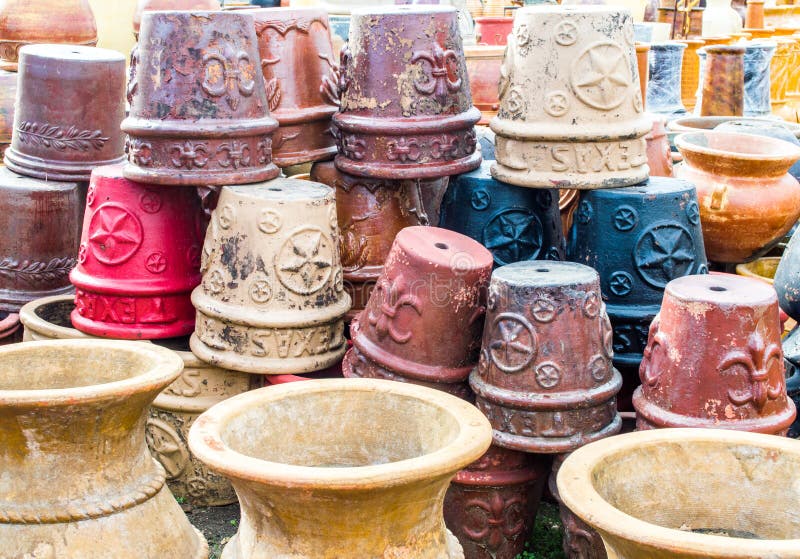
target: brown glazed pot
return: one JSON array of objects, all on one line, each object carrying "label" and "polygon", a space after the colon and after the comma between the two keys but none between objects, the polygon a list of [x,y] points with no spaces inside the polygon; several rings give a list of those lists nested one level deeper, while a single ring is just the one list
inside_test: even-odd
[{"label": "brown glazed pot", "polygon": [[164,185],[219,185],[244,184],[273,179],[281,172],[272,161],[272,134],[278,123],[270,116],[252,16],[237,11],[195,12],[171,12],[148,12],[143,15],[140,40],[131,57],[131,78],[128,83],[129,117],[122,122],[122,130],[130,136],[127,144],[128,162],[123,171],[126,178],[145,183]]},{"label": "brown glazed pot", "polygon": [[331,116],[338,111],[339,99],[338,89],[339,67],[334,57],[327,13],[320,8],[270,8],[237,12],[253,15],[270,113],[279,123],[279,129],[274,133],[272,142],[273,160],[277,166],[284,167],[315,161],[331,159],[337,151],[332,129]]},{"label": "brown glazed pot", "polygon": [[477,46],[468,46],[464,48],[472,98],[475,105],[481,112],[481,119],[477,124],[482,125],[487,125],[490,119],[496,116],[499,108],[498,85],[500,78],[500,73],[505,47],[501,46],[493,46],[479,45]]},{"label": "brown glazed pot", "polygon": [[784,237],[800,216],[800,185],[787,171],[800,157],[800,148],[788,142],[766,137],[758,137],[756,142],[751,135],[709,131],[680,134],[674,141],[685,161],[676,167],[675,176],[696,184],[706,254],[711,261],[723,263],[737,263],[754,259]]},{"label": "brown glazed pot", "polygon": [[134,36],[138,39],[139,32],[143,13],[147,11],[179,10],[200,11],[205,11],[220,10],[220,0],[139,0],[133,15],[132,23]]},{"label": "brown glazed pot", "polygon": [[492,253],[471,238],[449,230],[427,227],[408,227],[398,233],[377,284],[373,290],[366,308],[351,325],[351,336],[355,346],[344,355],[343,372],[345,377],[383,378],[433,386],[464,398],[469,393],[465,381],[477,361],[485,303],[485,294],[493,264]]},{"label": "brown glazed pot", "polygon": [[653,128],[645,137],[647,144],[646,153],[651,176],[673,177],[673,163],[671,150],[665,127],[666,120],[663,116],[653,115]]},{"label": "brown glazed pot", "polygon": [[722,428],[785,435],[796,415],[794,403],[787,398],[777,296],[772,287],[758,280],[727,274],[683,276],[671,281],[666,288],[661,310],[652,323],[640,370],[642,385],[634,391],[633,401],[637,414],[637,429],[672,427]]},{"label": "brown glazed pot", "polygon": [[354,10],[350,30],[350,39],[341,56],[341,109],[332,119],[337,128],[339,152],[335,160],[338,168],[352,175],[395,179],[432,178],[463,173],[477,168],[481,162],[474,125],[481,119],[480,111],[472,105],[469,81],[455,9],[449,6],[405,5]]},{"label": "brown glazed pot", "polygon": [[88,46],[95,46],[97,42],[97,25],[88,0],[5,0],[0,8],[0,69],[16,72],[20,47],[36,43],[63,43]]},{"label": "brown glazed pot", "polygon": [[420,224],[419,216],[412,210],[419,206],[419,199],[415,200],[416,189],[413,181],[394,181],[386,179],[371,179],[349,175],[337,170],[332,161],[314,164],[311,174],[311,180],[333,187],[335,191],[339,230],[339,248],[344,276],[344,286],[352,301],[352,306],[347,316],[350,321],[365,308],[371,293],[380,276],[396,235],[403,228]]},{"label": "brown glazed pot", "polygon": [[648,59],[650,47],[649,43],[641,43],[637,42],[635,45],[639,81],[643,106],[646,109],[645,103],[647,86],[649,79],[649,64]]},{"label": "brown glazed pot", "polygon": [[14,109],[17,89],[18,73],[0,70],[0,163],[2,163],[5,151],[11,143],[14,118]]},{"label": "brown glazed pot", "polygon": [[686,48],[683,55],[681,73],[681,99],[683,104],[687,111],[691,112],[694,108],[696,103],[697,92],[699,84],[699,66],[700,62],[698,57],[697,50],[705,45],[706,41],[699,39],[685,39],[678,42],[685,44]]},{"label": "brown glazed pot", "polygon": [[124,160],[124,138],[119,126],[124,116],[125,58],[115,51],[87,47],[60,45],[32,45],[24,48],[20,55],[18,86],[11,145],[5,153],[5,164],[17,173],[48,180],[71,181],[88,181],[92,170],[98,166],[119,163]]},{"label": "brown glazed pot", "polygon": [[445,496],[444,515],[446,525],[458,539],[464,549],[464,557],[471,559],[515,559],[523,550],[532,529],[544,485],[549,472],[547,457],[514,451],[493,445],[481,458],[456,474]]},{"label": "brown glazed pot", "polygon": [[470,386],[476,394],[476,406],[486,414],[493,426],[495,444],[517,450],[540,453],[561,453],[571,451],[587,443],[619,432],[621,424],[616,405],[616,396],[622,385],[621,375],[612,365],[612,329],[601,298],[598,272],[587,266],[575,263],[544,261],[525,261],[495,269],[490,284],[480,361],[470,376]]},{"label": "brown glazed pot", "polygon": [[702,86],[700,116],[742,116],[744,108],[744,46],[722,46],[704,47],[706,57]]}]

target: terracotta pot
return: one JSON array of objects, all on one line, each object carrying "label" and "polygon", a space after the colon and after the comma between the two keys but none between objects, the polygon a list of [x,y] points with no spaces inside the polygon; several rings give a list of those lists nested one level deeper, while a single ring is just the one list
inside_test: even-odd
[{"label": "terracotta pot", "polygon": [[[784,435],[796,416],[794,404],[786,395],[777,298],[773,289],[762,282],[733,275],[724,274],[711,276],[690,276],[674,280],[667,285],[660,313],[652,323],[640,371],[642,385],[634,392],[633,403],[637,413],[637,430],[664,427],[696,427],[733,429]],[[695,374],[686,375],[687,369]]]},{"label": "terracotta pot", "polygon": [[486,161],[475,171],[455,177],[449,187],[442,205],[440,226],[466,235],[481,243],[491,251],[495,267],[524,260],[564,260],[565,246],[558,204],[558,191],[554,189],[525,189],[504,184],[492,178],[490,172],[491,162]]},{"label": "terracotta pot", "polygon": [[319,8],[270,8],[237,12],[252,15],[255,21],[260,55],[270,113],[279,122],[279,129],[273,134],[272,151],[273,160],[280,168],[314,161],[326,160],[335,156],[337,151],[332,129],[331,117],[337,111],[339,103],[338,83],[339,77],[339,65],[334,57],[327,14]]},{"label": "terracotta pot", "polygon": [[14,119],[14,109],[17,90],[18,73],[0,70],[0,163],[2,163],[5,150],[11,144]]},{"label": "terracotta pot", "polygon": [[170,350],[146,344],[103,340],[60,340],[24,343],[0,348],[4,374],[0,420],[4,435],[1,468],[8,476],[0,485],[4,503],[0,533],[5,553],[12,557],[55,557],[71,559],[107,556],[110,541],[116,556],[149,559],[208,558],[208,547],[202,535],[192,527],[165,484],[165,470],[148,455],[144,442],[147,408],[159,392],[180,376],[182,360]]},{"label": "terracotta pot", "polygon": [[705,45],[705,41],[701,39],[686,39],[679,41],[687,47],[683,55],[681,71],[681,101],[687,111],[691,111],[695,108],[697,92],[699,85],[699,65],[700,63],[697,51]]},{"label": "terracotta pot", "polygon": [[211,11],[220,9],[220,4],[219,0],[138,0],[133,16],[132,24],[134,36],[138,39],[143,13],[147,11],[181,10],[196,11]]},{"label": "terracotta pot", "polygon": [[675,142],[685,161],[676,167],[675,175],[694,183],[697,187],[705,247],[709,260],[716,262],[737,263],[753,259],[783,237],[800,216],[800,184],[786,172],[800,157],[800,148],[787,142],[764,137],[755,142],[750,135],[719,132],[695,132],[678,136]]},{"label": "terracotta pot", "polygon": [[645,136],[648,166],[650,170],[650,176],[672,177],[673,173],[673,160],[669,140],[667,136],[665,125],[666,119],[660,116],[654,116],[653,121],[653,127],[650,133]]},{"label": "terracotta pot", "polygon": [[744,66],[745,70],[744,87],[744,116],[755,117],[762,117],[769,116],[771,112],[770,95],[770,73],[771,61],[776,48],[776,42],[753,42],[745,45]]},{"label": "terracotta pot", "polygon": [[118,163],[124,160],[124,139],[119,127],[124,116],[125,60],[121,54],[106,49],[59,45],[33,45],[25,48],[21,53],[16,107],[11,145],[5,153],[5,164],[14,171],[31,177],[62,181],[88,181],[92,170],[97,166]]},{"label": "terracotta pot", "polygon": [[122,123],[122,130],[130,136],[127,144],[128,162],[123,172],[127,179],[146,183],[164,185],[223,185],[252,183],[275,178],[280,172],[272,161],[272,134],[278,123],[269,116],[268,102],[261,68],[253,17],[237,11],[223,12],[144,12],[140,41],[131,58],[131,78],[128,85],[129,115]]},{"label": "terracotta pot", "polygon": [[341,109],[333,118],[338,133],[339,151],[335,161],[339,169],[352,175],[396,179],[432,178],[463,173],[474,169],[481,163],[474,126],[480,119],[480,111],[472,105],[468,76],[454,9],[446,6],[416,5],[357,10],[353,15],[348,48],[342,52]]},{"label": "terracotta pot", "polygon": [[532,261],[513,264],[496,269],[491,279],[480,362],[470,376],[470,386],[476,394],[476,405],[489,418],[494,430],[493,438],[496,445],[527,452],[548,453],[568,452],[586,443],[618,432],[621,426],[615,399],[623,380],[611,364],[613,333],[601,299],[598,273],[589,267],[573,263]]},{"label": "terracotta pot", "polygon": [[505,47],[499,46],[473,46],[464,48],[472,98],[474,104],[481,112],[482,117],[478,124],[483,126],[488,125],[490,119],[496,116],[499,108],[498,85],[500,78],[500,69],[502,64]]},{"label": "terracotta pot", "polygon": [[745,28],[756,29],[761,29],[765,27],[764,12],[764,0],[747,0],[746,3],[745,24]]},{"label": "terracotta pot", "polygon": [[122,165],[95,168],[87,196],[83,230],[77,265],[70,275],[70,280],[76,288],[76,310],[71,314],[75,328],[95,336],[122,339],[142,339],[169,338],[188,335],[194,330],[195,312],[190,299],[191,292],[201,281],[199,269],[203,234],[203,217],[200,200],[193,189],[176,189],[164,191],[122,178]]},{"label": "terracotta pot", "polygon": [[[606,188],[633,185],[647,178],[644,135],[651,129],[651,121],[644,115],[638,80],[634,81],[636,72],[632,22],[629,15],[613,8],[598,6],[531,6],[518,9],[514,25],[515,40],[509,43],[501,71],[499,114],[490,124],[497,136],[496,163],[491,170],[496,179],[513,185],[540,188]],[[598,77],[605,85],[600,86],[593,78]]]},{"label": "terracotta pot", "polygon": [[351,337],[355,346],[346,355],[343,364],[344,377],[388,378],[413,383],[424,383],[466,398],[468,392],[465,381],[477,361],[487,288],[492,266],[491,253],[469,237],[444,229],[424,227],[408,227],[398,233],[384,266],[383,272],[371,295],[366,308],[351,325]]},{"label": "terracotta pot", "polygon": [[[643,559],[657,557],[668,559],[686,559],[706,556],[724,559],[752,557],[796,558],[800,547],[800,534],[794,518],[799,511],[793,488],[799,483],[800,453],[797,442],[767,435],[694,429],[683,429],[630,433],[580,449],[566,459],[558,476],[559,491],[564,502],[579,516],[599,532],[612,557],[623,559]],[[648,506],[642,506],[642,494],[647,494]]]},{"label": "terracotta pot", "polygon": [[507,43],[507,38],[512,32],[514,17],[481,17],[475,18],[475,29],[476,39],[479,45],[500,46],[505,46]]},{"label": "terracotta pot", "polygon": [[771,109],[773,113],[778,114],[786,102],[786,98],[792,66],[791,63],[794,62],[794,53],[797,43],[797,39],[789,39],[784,38],[775,40],[777,46],[771,62],[769,74],[770,76],[770,87]]},{"label": "terracotta pot", "polygon": [[481,458],[457,473],[445,495],[444,508],[445,523],[458,539],[464,549],[464,556],[473,559],[514,559],[524,551],[525,544],[531,532],[544,485],[549,472],[547,457],[512,451],[493,445]]},{"label": "terracotta pot", "polygon": [[202,264],[203,282],[191,295],[198,314],[195,333],[191,340],[191,349],[203,361],[232,370],[262,374],[302,373],[323,369],[340,360],[345,350],[343,317],[350,307],[350,298],[344,291],[342,269],[336,244],[337,218],[333,190],[317,183],[292,179],[279,179],[262,184],[223,188],[206,235]]},{"label": "terracotta pot", "polygon": [[676,118],[687,114],[681,99],[681,75],[682,61],[686,45],[679,42],[671,42],[669,43],[654,43],[650,45],[649,60],[649,80],[647,88],[646,103],[648,113],[660,114],[670,118]]},{"label": "terracotta pot", "polygon": [[635,46],[640,89],[641,91],[641,98],[645,101],[647,88],[649,78],[649,55],[650,45],[647,43],[636,42]]},{"label": "terracotta pot", "polygon": [[[491,430],[485,418],[472,405],[441,392],[407,384],[369,379],[329,379],[285,384],[245,393],[220,403],[197,419],[190,433],[190,447],[208,466],[233,480],[243,511],[240,529],[223,550],[223,557],[244,558],[289,556],[299,559],[334,557],[341,559],[396,556],[412,559],[455,559],[464,556],[458,541],[445,528],[442,516],[444,492],[454,473],[483,455],[491,441]],[[247,433],[257,432],[265,440],[279,442],[267,449]],[[295,419],[314,416],[315,428],[309,429]],[[385,438],[388,429],[398,436]]]},{"label": "terracotta pot", "polygon": [[667,123],[667,128],[669,132],[675,133],[692,132],[706,130],[712,130],[722,124],[730,122],[745,122],[754,126],[771,126],[780,125],[787,129],[796,137],[800,137],[800,125],[796,123],[781,122],[775,119],[743,117],[739,116],[711,116],[703,117],[691,116],[671,121]]},{"label": "terracotta pot", "polygon": [[745,48],[737,46],[706,46],[699,50],[698,54],[704,53],[706,57],[701,72],[701,92],[695,111],[699,108],[699,116],[742,116],[744,109],[744,60]]},{"label": "terracotta pot", "polygon": [[347,316],[349,321],[363,310],[375,285],[379,278],[395,237],[401,229],[420,224],[419,214],[413,210],[420,207],[415,181],[394,181],[386,179],[371,179],[349,175],[337,170],[332,162],[321,162],[313,166],[311,180],[325,184],[335,189],[338,224],[339,247],[344,275],[345,290],[351,296],[352,306]]},{"label": "terracotta pot", "polygon": [[6,345],[20,342],[22,337],[22,329],[19,314],[4,312],[0,314],[0,345]]},{"label": "terracotta pot", "polygon": [[[773,118],[764,118],[761,119],[733,120],[719,124],[714,131],[725,132],[729,132],[769,137],[789,142],[800,147],[800,141],[787,127],[785,123]],[[791,166],[788,173],[800,181],[800,161]]]},{"label": "terracotta pot", "polygon": [[694,185],[683,180],[651,177],[646,183],[629,188],[596,190],[583,195],[569,239],[567,259],[590,266],[598,271],[607,312],[613,327],[614,366],[622,373],[623,387],[618,397],[619,410],[632,410],[631,396],[639,381],[639,366],[646,345],[649,325],[659,310],[664,290],[669,281],[685,275],[708,273],[708,268],[704,248],[697,195]]},{"label": "terracotta pot", "polygon": [[95,46],[97,42],[97,26],[88,0],[41,0],[37,2],[26,0],[6,0],[0,8],[0,70],[16,71],[21,46],[37,43],[64,43],[75,45]]},{"label": "terracotta pot", "polygon": [[69,273],[76,263],[80,238],[81,221],[85,196],[83,186],[74,182],[48,182],[18,175],[7,168],[0,168],[0,227],[4,231],[14,233],[5,235],[0,246],[0,311],[17,312],[25,303],[44,296],[69,293],[73,290],[69,282]]}]

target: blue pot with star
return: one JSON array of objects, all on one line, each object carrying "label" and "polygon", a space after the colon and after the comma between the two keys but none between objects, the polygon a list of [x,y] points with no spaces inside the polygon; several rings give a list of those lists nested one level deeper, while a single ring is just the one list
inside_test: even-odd
[{"label": "blue pot with star", "polygon": [[449,186],[442,203],[439,226],[467,235],[485,246],[493,254],[495,267],[526,260],[564,260],[565,246],[558,203],[559,194],[557,189],[536,189],[512,186],[495,180],[490,173],[491,161],[484,161],[480,167],[474,171],[451,178]]},{"label": "blue pot with star", "polygon": [[613,328],[614,365],[623,375],[623,391],[618,395],[619,410],[632,410],[630,398],[639,381],[638,369],[647,340],[650,323],[659,311],[666,283],[679,276],[708,273],[695,185],[683,180],[664,177],[651,177],[648,181],[632,187],[584,191],[575,214],[568,241],[567,259],[596,268],[600,276],[602,293]]}]

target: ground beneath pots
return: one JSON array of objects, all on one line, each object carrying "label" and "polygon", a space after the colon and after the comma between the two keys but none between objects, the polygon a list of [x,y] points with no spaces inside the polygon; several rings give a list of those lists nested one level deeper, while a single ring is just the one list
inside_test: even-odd
[{"label": "ground beneath pots", "polygon": [[[183,505],[189,519],[193,525],[203,532],[209,543],[210,555],[209,559],[219,559],[223,547],[234,534],[238,528],[240,514],[238,504],[221,507],[214,507],[194,508]],[[517,559],[564,559],[561,543],[561,524],[559,516],[558,507],[549,503],[542,503],[540,508],[532,534],[526,545],[526,550]]]}]

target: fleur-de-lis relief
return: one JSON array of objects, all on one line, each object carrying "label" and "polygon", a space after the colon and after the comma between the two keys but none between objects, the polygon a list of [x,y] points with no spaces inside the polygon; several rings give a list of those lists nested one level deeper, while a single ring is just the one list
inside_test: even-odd
[{"label": "fleur-de-lis relief", "polygon": [[326,54],[318,53],[319,58],[327,62],[331,70],[331,74],[322,76],[320,88],[320,93],[324,100],[335,106],[340,106],[339,85],[341,77],[340,66],[334,61],[330,55]]},{"label": "fleur-de-lis relief", "polygon": [[257,160],[260,165],[270,162],[272,158],[272,140],[270,136],[265,136],[257,145],[257,154],[258,158]]},{"label": "fleur-de-lis relief", "polygon": [[130,161],[136,165],[141,166],[149,166],[152,162],[152,147],[150,143],[135,139],[133,140],[129,140],[126,145],[129,158]]},{"label": "fleur-de-lis relief", "polygon": [[365,141],[357,138],[353,135],[351,135],[342,137],[342,151],[345,156],[351,159],[362,160],[365,155],[366,145]]},{"label": "fleur-de-lis relief", "polygon": [[747,372],[750,385],[748,389],[742,391],[729,389],[728,394],[730,401],[737,406],[743,406],[751,402],[756,409],[761,412],[768,401],[778,399],[783,391],[783,356],[780,346],[776,343],[766,344],[764,339],[760,332],[755,332],[750,336],[746,348],[732,350],[723,359],[718,368],[721,375],[736,367],[743,367]]},{"label": "fleur-de-lis relief", "polygon": [[251,160],[250,153],[250,149],[247,143],[241,142],[237,140],[232,140],[231,142],[227,142],[220,145],[217,150],[217,154],[225,154],[225,156],[219,159],[219,165],[226,168],[231,167],[234,169],[250,166]]},{"label": "fleur-de-lis relief", "polygon": [[458,152],[459,146],[458,138],[455,136],[450,136],[444,133],[442,136],[435,138],[431,141],[431,158],[438,159],[448,156],[451,158],[455,158]]},{"label": "fleur-de-lis relief", "polygon": [[461,87],[462,79],[456,75],[456,79],[450,79],[448,63],[458,64],[458,58],[454,51],[449,49],[445,50],[438,43],[434,43],[432,52],[425,51],[421,52],[416,52],[412,55],[411,63],[426,62],[430,65],[430,76],[426,81],[414,80],[414,88],[423,95],[433,95],[440,105],[444,105],[447,99],[448,93],[457,92]]},{"label": "fleur-de-lis relief", "polygon": [[203,60],[205,69],[205,77],[201,85],[204,91],[211,96],[220,97],[227,94],[226,100],[234,111],[239,104],[239,97],[235,95],[237,91],[242,97],[248,97],[252,95],[255,89],[254,72],[249,55],[245,51],[240,51],[231,59],[227,59],[222,53],[212,53],[206,54]]},{"label": "fleur-de-lis relief", "polygon": [[380,301],[377,309],[371,307],[368,313],[368,321],[374,327],[379,338],[383,340],[387,335],[398,344],[406,343],[411,339],[413,331],[400,331],[394,322],[400,310],[404,307],[410,307],[421,317],[422,309],[419,298],[415,295],[408,292],[405,278],[399,274],[392,283],[386,278],[381,278],[376,284],[374,293],[376,301]]},{"label": "fleur-de-lis relief", "polygon": [[643,353],[643,358],[640,365],[640,378],[643,383],[651,387],[656,385],[660,374],[653,362],[656,356],[656,350],[660,348],[664,351],[666,351],[667,340],[664,334],[659,331],[659,326],[660,320],[658,314],[652,322],[649,329],[648,342]]},{"label": "fleur-de-lis relief", "polygon": [[170,150],[171,160],[173,164],[176,168],[185,168],[188,170],[195,168],[204,168],[209,159],[206,144],[202,143],[196,144],[190,141],[185,141],[183,145],[177,144],[172,146]]},{"label": "fleur-de-lis relief", "polygon": [[409,139],[402,137],[397,140],[388,142],[387,154],[387,158],[392,161],[396,161],[398,160],[403,163],[417,161],[421,155],[421,151],[418,142],[413,139]]},{"label": "fleur-de-lis relief", "polygon": [[[497,551],[506,540],[519,536],[524,529],[525,503],[518,494],[506,499],[497,491],[493,491],[487,499],[474,498],[465,503],[465,510],[478,509],[482,512],[475,516],[483,521],[480,526],[465,525],[464,532],[473,541],[484,543],[490,551]],[[474,516],[468,514],[467,517]]]}]

